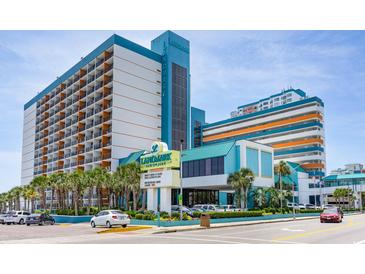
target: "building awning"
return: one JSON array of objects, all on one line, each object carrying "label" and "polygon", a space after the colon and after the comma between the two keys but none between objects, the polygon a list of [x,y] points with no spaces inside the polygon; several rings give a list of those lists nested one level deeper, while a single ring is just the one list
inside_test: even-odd
[{"label": "building awning", "polygon": [[222,156],[226,156],[235,144],[235,141],[229,141],[227,142],[221,142],[216,144],[206,145],[188,150],[184,150],[183,152],[182,159],[183,162],[188,161],[203,159],[210,158],[218,157]]},{"label": "building awning", "polygon": [[300,165],[300,164],[288,161],[286,162],[289,166],[289,167],[297,172],[301,172],[306,173],[305,169],[303,169]]},{"label": "building awning", "polygon": [[119,159],[119,165],[126,165],[133,162],[139,161],[139,158],[146,152],[145,150],[141,150],[141,151],[134,152],[132,153],[128,156],[124,158]]}]

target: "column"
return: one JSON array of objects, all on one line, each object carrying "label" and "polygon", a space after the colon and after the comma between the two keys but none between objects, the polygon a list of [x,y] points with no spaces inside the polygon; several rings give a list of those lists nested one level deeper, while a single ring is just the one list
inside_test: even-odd
[{"label": "column", "polygon": [[158,199],[157,194],[157,189],[151,188],[152,189],[147,189],[147,210],[150,210],[157,211],[157,203]]},{"label": "column", "polygon": [[170,213],[168,214],[171,214],[171,188],[161,188],[160,191],[160,209],[161,213],[163,211]]}]

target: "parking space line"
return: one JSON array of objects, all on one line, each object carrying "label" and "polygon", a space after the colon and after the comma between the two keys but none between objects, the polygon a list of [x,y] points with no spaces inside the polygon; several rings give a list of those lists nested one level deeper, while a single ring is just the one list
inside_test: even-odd
[{"label": "parking space line", "polygon": [[169,239],[188,240],[199,241],[208,242],[212,242],[228,244],[248,244],[246,243],[245,243],[237,241],[228,241],[216,239],[207,239],[195,237],[187,237],[175,236],[177,237],[171,236],[167,236],[159,234],[159,236],[145,235],[141,236],[137,236],[137,237],[148,238],[162,238]]}]

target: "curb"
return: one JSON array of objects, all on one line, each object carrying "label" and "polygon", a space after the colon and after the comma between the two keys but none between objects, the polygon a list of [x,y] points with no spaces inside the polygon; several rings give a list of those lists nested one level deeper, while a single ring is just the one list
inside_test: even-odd
[{"label": "curb", "polygon": [[312,216],[310,217],[300,217],[295,219],[289,218],[285,219],[281,219],[266,221],[259,221],[248,223],[243,222],[239,223],[224,224],[222,225],[216,226],[216,224],[214,224],[209,228],[199,226],[195,227],[190,227],[178,229],[167,229],[154,232],[150,234],[161,234],[177,232],[184,231],[190,231],[197,230],[212,229],[223,228],[227,227],[244,226],[254,225],[261,224],[277,223],[286,222],[291,222],[295,221],[308,220],[316,219],[319,217],[317,216]]}]

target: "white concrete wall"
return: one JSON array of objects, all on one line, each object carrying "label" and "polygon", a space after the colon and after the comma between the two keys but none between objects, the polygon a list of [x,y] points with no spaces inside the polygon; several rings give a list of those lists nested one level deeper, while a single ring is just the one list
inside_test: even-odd
[{"label": "white concrete wall", "polygon": [[117,45],[114,46],[113,73],[113,97],[112,120],[112,155],[113,161],[112,166],[112,170],[116,169],[118,159],[128,156],[132,152],[140,150],[147,150],[153,141],[161,140],[161,64],[153,60],[121,47]]},{"label": "white concrete wall", "polygon": [[35,136],[36,114],[36,102],[24,111],[23,126],[22,154],[21,175],[21,184],[24,185],[29,183],[33,179],[34,163],[34,148]]}]

